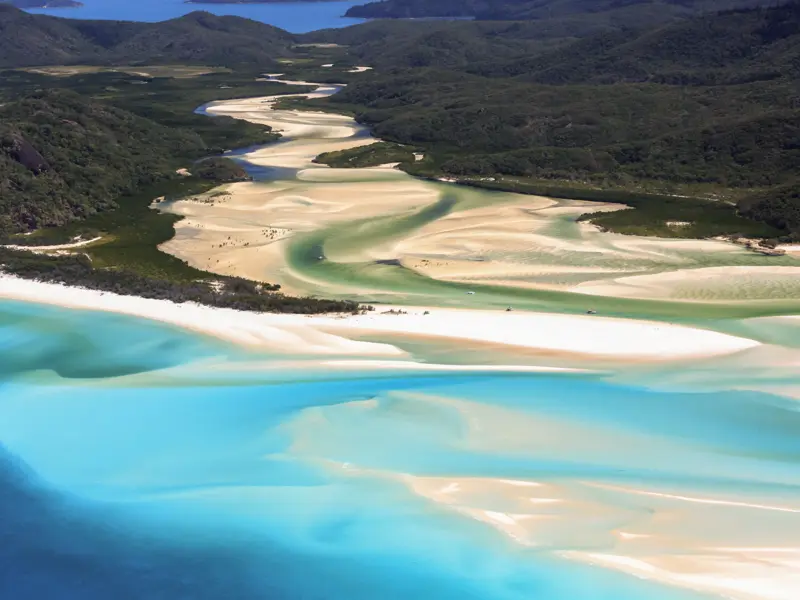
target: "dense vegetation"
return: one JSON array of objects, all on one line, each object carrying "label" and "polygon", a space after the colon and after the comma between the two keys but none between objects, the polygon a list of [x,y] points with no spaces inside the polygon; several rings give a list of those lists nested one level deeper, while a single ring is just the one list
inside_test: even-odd
[{"label": "dense vegetation", "polygon": [[740,202],[739,206],[742,214],[750,218],[765,222],[778,229],[791,232],[790,241],[800,241],[800,183],[796,183],[779,187],[747,197]]},{"label": "dense vegetation", "polygon": [[218,182],[227,182],[246,181],[251,179],[244,168],[234,161],[228,158],[213,157],[198,162],[193,168],[192,174],[198,178]]},{"label": "dense vegetation", "polygon": [[[148,77],[118,72],[85,73],[68,77],[57,77],[17,71],[0,72],[0,129],[6,141],[0,140],[0,159],[7,168],[0,170],[0,203],[15,206],[11,211],[3,210],[5,229],[17,230],[61,224],[73,217],[80,218],[113,205],[116,198],[140,187],[175,175],[176,169],[190,166],[192,161],[233,148],[267,143],[278,138],[269,128],[226,117],[211,118],[194,113],[194,108],[209,101],[235,97],[266,95],[292,91],[280,84],[256,80],[252,73],[214,73],[186,78]],[[26,140],[25,147],[35,150],[48,167],[46,173],[39,173],[35,165],[25,165],[19,159],[22,140]],[[25,196],[24,208],[32,215],[23,217],[19,200]],[[220,173],[220,181],[232,180],[231,173]],[[49,212],[33,209],[35,205],[50,206]]]},{"label": "dense vegetation", "polygon": [[[443,0],[425,3],[429,11],[451,6],[486,19],[513,18],[524,21],[419,22],[385,21],[297,36],[249,21],[197,13],[160,24],[67,21],[0,8],[0,58],[11,64],[66,63],[116,64],[133,59],[164,64],[171,61],[234,66],[236,71],[182,79],[105,72],[55,79],[32,73],[1,73],[0,100],[16,106],[15,96],[36,94],[41,87],[66,87],[155,124],[200,138],[197,158],[233,147],[266,142],[272,134],[249,124],[191,114],[193,107],[218,98],[263,95],[271,84],[255,81],[263,66],[289,55],[293,64],[281,63],[280,70],[299,79],[349,82],[347,89],[327,100],[302,103],[353,114],[387,142],[318,158],[337,167],[400,162],[407,171],[421,176],[454,178],[471,185],[591,199],[624,201],[638,210],[595,217],[597,223],[620,230],[668,233],[671,221],[693,222],[673,235],[735,234],[789,238],[800,236],[796,212],[800,149],[800,4],[696,15],[720,7],[718,0],[659,1],[509,0],[501,3],[469,0],[455,4]],[[28,161],[26,176],[44,182],[40,166],[51,166],[44,152],[7,135],[3,151],[19,165]],[[376,71],[351,75],[319,67],[326,62],[373,65]],[[389,0],[381,6],[418,7],[414,0]],[[209,172],[235,178],[231,165]],[[410,148],[423,150],[425,160],[412,161]],[[725,2],[725,9],[757,1]],[[195,149],[182,143],[187,158]],[[691,196],[715,201],[693,203]]]},{"label": "dense vegetation", "polygon": [[569,43],[574,38],[607,31],[606,25],[591,22],[564,27],[544,22],[430,21],[379,20],[341,29],[322,30],[301,36],[302,40],[315,43],[332,43],[346,46],[348,55],[358,64],[372,65],[378,71],[402,67],[429,67],[462,68],[470,64],[484,62],[489,58],[493,61],[533,55],[541,51]]},{"label": "dense vegetation", "polygon": [[415,161],[413,149],[402,145],[385,142],[377,142],[369,145],[339,151],[335,151],[321,154],[314,159],[315,162],[337,168],[358,168],[369,167],[392,163],[410,163]]},{"label": "dense vegetation", "polygon": [[548,86],[512,80],[487,81],[472,75],[433,70],[399,72],[346,88],[329,102],[358,108],[358,119],[372,126],[379,137],[400,143],[431,146],[442,171],[456,175],[518,175],[554,179],[619,183],[640,179],[653,179],[671,183],[713,183],[726,186],[753,187],[784,183],[800,170],[800,149],[796,147],[800,115],[792,104],[791,88],[780,83],[770,86],[744,84],[739,86],[689,88],[634,84],[607,86]]},{"label": "dense vegetation", "polygon": [[[277,287],[228,278],[215,278],[224,288],[208,283],[211,276],[157,249],[174,235],[173,226],[178,217],[150,209],[155,197],[166,201],[208,191],[220,182],[247,179],[247,174],[238,163],[226,158],[203,158],[191,166],[191,174],[176,174],[176,167],[192,157],[206,157],[211,149],[191,127],[168,126],[110,105],[114,96],[106,86],[96,87],[98,81],[107,83],[108,74],[81,75],[75,87],[85,92],[105,90],[105,101],[91,100],[67,89],[69,78],[45,78],[55,86],[3,104],[0,108],[0,217],[7,233],[34,228],[32,235],[12,236],[15,245],[45,245],[103,236],[102,242],[83,248],[81,258],[31,255],[6,249],[0,251],[3,271],[27,278],[71,284],[101,290],[183,302],[188,301],[244,310],[312,313],[352,311],[358,308],[354,303],[287,297],[279,293]],[[184,118],[217,123],[214,137],[237,146],[243,143],[235,137],[238,127],[226,127],[227,121],[187,113]],[[169,111],[170,101],[147,106],[146,111],[166,115],[165,119],[178,118]],[[179,81],[170,95],[161,89],[165,97],[175,96],[175,103],[186,102],[177,98],[188,84]],[[12,75],[15,90],[27,85],[29,74]],[[261,139],[274,139],[274,134],[257,127]],[[60,227],[38,229],[52,224]]]},{"label": "dense vegetation", "polygon": [[166,127],[123,110],[95,102],[88,102],[73,92],[58,90],[38,93],[0,106],[0,232],[12,232],[59,225],[113,207],[116,198],[140,187],[174,176],[173,156],[200,155],[206,150],[202,140],[196,133]]},{"label": "dense vegetation", "polygon": [[[278,137],[267,128],[228,118],[211,118],[192,112],[197,105],[213,100],[241,96],[265,95],[287,91],[283,85],[255,80],[254,75],[217,73],[188,78],[150,78],[122,73],[87,73],[70,77],[57,77],[8,70],[0,73],[0,155],[0,234],[58,225],[115,207],[117,198],[156,182],[177,177],[176,170],[198,159],[236,147],[268,143]],[[213,162],[201,169],[202,177],[226,181],[244,178],[240,168],[219,168],[222,163]]]},{"label": "dense vegetation", "polygon": [[[657,196],[701,196],[729,200],[718,205],[737,220],[730,232],[746,229],[765,235],[765,229],[743,227],[732,203],[741,199],[744,215],[768,221],[771,233],[789,237],[796,231],[796,221],[765,216],[792,204],[794,196],[784,193],[782,202],[764,202],[771,189],[796,190],[800,161],[800,3],[780,7],[732,11],[689,19],[663,26],[620,32],[606,31],[545,44],[527,39],[530,29],[523,25],[515,38],[513,24],[437,23],[411,30],[403,23],[372,23],[336,32],[316,33],[318,39],[351,44],[350,51],[366,61],[382,61],[383,68],[355,82],[325,102],[351,112],[384,140],[425,148],[426,160],[404,167],[417,175],[454,177],[476,185],[533,192],[550,186],[573,189],[573,197],[587,197],[597,192],[654,192]],[[400,44],[388,48],[379,42],[380,32],[399,30]],[[705,230],[718,232],[719,214],[700,210],[713,225]],[[620,214],[603,218],[610,227],[635,217]],[[639,218],[654,218],[664,210],[638,211]]]},{"label": "dense vegetation", "polygon": [[[250,178],[234,160],[212,156],[228,149],[267,143],[278,138],[268,128],[225,117],[212,118],[195,112],[196,107],[216,100],[299,91],[263,79],[262,70],[275,65],[274,59],[290,52],[294,36],[260,23],[199,13],[158,24],[75,21],[26,14],[5,5],[0,6],[0,65],[122,65],[117,69],[77,67],[0,72],[0,236],[18,245],[48,245],[101,236],[103,240],[82,248],[80,257],[35,255],[4,248],[0,252],[3,271],[18,276],[140,296],[248,310],[309,313],[357,311],[356,303],[285,297],[274,285],[212,276],[158,250],[158,246],[171,238],[177,217],[150,209],[154,199],[165,201],[208,191],[220,183]],[[172,62],[238,67],[235,72],[218,68],[195,69]],[[311,46],[295,52],[303,61],[312,60],[315,50]]]},{"label": "dense vegetation", "polygon": [[638,25],[651,23],[655,20],[668,20],[702,12],[753,6],[769,3],[758,0],[630,0],[622,2],[617,0],[380,0],[351,8],[347,11],[346,16],[365,18],[381,18],[470,17],[480,20],[516,21],[521,20],[555,20],[579,16],[589,19],[613,19],[623,25]]},{"label": "dense vegetation", "polygon": [[295,38],[290,33],[265,24],[233,16],[218,17],[204,12],[194,12],[178,18],[158,23],[74,20],[26,13],[10,5],[0,3],[0,67],[12,67],[63,64],[157,64],[169,63],[202,64],[212,66],[259,66],[265,69],[275,64],[275,58],[288,55]]},{"label": "dense vegetation", "polygon": [[291,297],[281,294],[275,285],[260,284],[238,278],[215,277],[214,280],[180,281],[150,278],[127,270],[96,268],[87,255],[75,255],[55,257],[0,248],[0,262],[3,272],[28,279],[73,285],[109,292],[177,302],[195,302],[211,306],[248,311],[301,313],[305,314],[335,312],[356,312],[362,308],[355,302]]}]

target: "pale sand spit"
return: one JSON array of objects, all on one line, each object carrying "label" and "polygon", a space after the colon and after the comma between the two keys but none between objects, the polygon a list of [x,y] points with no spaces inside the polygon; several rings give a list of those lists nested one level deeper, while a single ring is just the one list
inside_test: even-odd
[{"label": "pale sand spit", "polygon": [[726,266],[676,270],[654,274],[625,276],[598,282],[588,282],[572,287],[569,291],[591,295],[638,298],[669,298],[675,300],[700,301],[749,300],[797,297],[800,293],[800,266]]},{"label": "pale sand spit", "polygon": [[687,327],[631,320],[518,312],[408,308],[406,314],[390,314],[382,308],[357,316],[310,316],[240,312],[228,309],[219,309],[188,303],[182,304],[38,282],[2,275],[0,279],[0,298],[59,305],[63,307],[117,312],[169,323],[238,343],[264,349],[276,349],[286,353],[397,357],[405,354],[389,344],[355,341],[351,338],[365,335],[422,336],[444,340],[469,340],[516,347],[566,352],[590,357],[653,360],[669,360],[734,353],[760,345],[753,340]]},{"label": "pale sand spit", "polygon": [[79,240],[64,244],[41,246],[30,246],[8,245],[2,246],[5,248],[15,250],[27,251],[38,254],[56,251],[69,250],[84,247],[95,243],[101,240],[103,236],[99,236],[85,240]]},{"label": "pale sand spit", "polygon": [[343,330],[368,334],[387,333],[422,337],[473,340],[495,344],[595,356],[660,360],[727,354],[755,347],[760,343],[751,340],[710,331],[663,323],[591,316],[442,308],[429,308],[426,316],[420,307],[391,307],[394,311],[403,310],[408,314],[381,314],[382,307],[372,313],[324,325],[328,331]]}]

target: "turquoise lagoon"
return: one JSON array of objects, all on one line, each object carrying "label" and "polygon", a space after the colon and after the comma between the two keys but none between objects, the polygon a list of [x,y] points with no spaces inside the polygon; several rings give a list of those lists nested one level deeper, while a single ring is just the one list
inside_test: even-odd
[{"label": "turquoise lagoon", "polygon": [[[0,305],[0,486],[0,598],[97,599],[268,599],[683,600],[721,597],[612,570],[582,559],[589,554],[620,555],[653,561],[708,556],[714,547],[791,546],[800,528],[800,417],[796,401],[756,390],[727,390],[726,377],[716,372],[701,383],[671,385],[669,372],[577,374],[499,372],[343,371],[321,368],[309,359],[292,361],[248,351],[172,327],[123,316],[2,301]],[[524,527],[517,531],[506,515],[521,516]],[[624,541],[635,534],[648,542]]]}]

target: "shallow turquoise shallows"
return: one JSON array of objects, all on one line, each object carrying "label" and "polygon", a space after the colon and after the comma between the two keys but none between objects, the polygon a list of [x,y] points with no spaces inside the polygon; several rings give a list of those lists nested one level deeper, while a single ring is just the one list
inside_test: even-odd
[{"label": "shallow turquoise shallows", "polygon": [[[661,548],[674,548],[671,537],[719,539],[726,535],[778,535],[794,522],[756,512],[738,514],[734,529],[683,532],[680,519],[691,522],[705,505],[695,502],[677,512],[670,506],[639,504],[657,492],[678,497],[738,498],[737,502],[797,503],[800,487],[800,414],[795,401],[752,391],[676,391],[615,384],[600,376],[463,372],[323,371],[311,361],[291,369],[271,367],[276,357],[255,355],[175,328],[121,316],[0,302],[0,540],[0,598],[114,599],[505,600],[680,600],[716,597],[590,564],[569,553],[616,553],[615,531],[647,531]],[[509,482],[529,482],[561,497],[539,500],[545,508],[529,539],[520,540],[489,521],[523,510],[518,498],[496,491]],[[441,486],[480,482],[481,490],[462,497],[437,489]],[[674,525],[650,518],[663,510]],[[252,367],[237,372],[236,365],[246,360]]]}]

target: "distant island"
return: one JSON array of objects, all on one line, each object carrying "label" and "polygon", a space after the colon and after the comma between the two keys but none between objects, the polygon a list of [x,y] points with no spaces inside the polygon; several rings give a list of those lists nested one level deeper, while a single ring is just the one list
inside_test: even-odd
[{"label": "distant island", "polygon": [[24,9],[31,8],[75,8],[82,7],[83,3],[73,0],[6,0],[4,3],[10,4],[15,7]]}]

